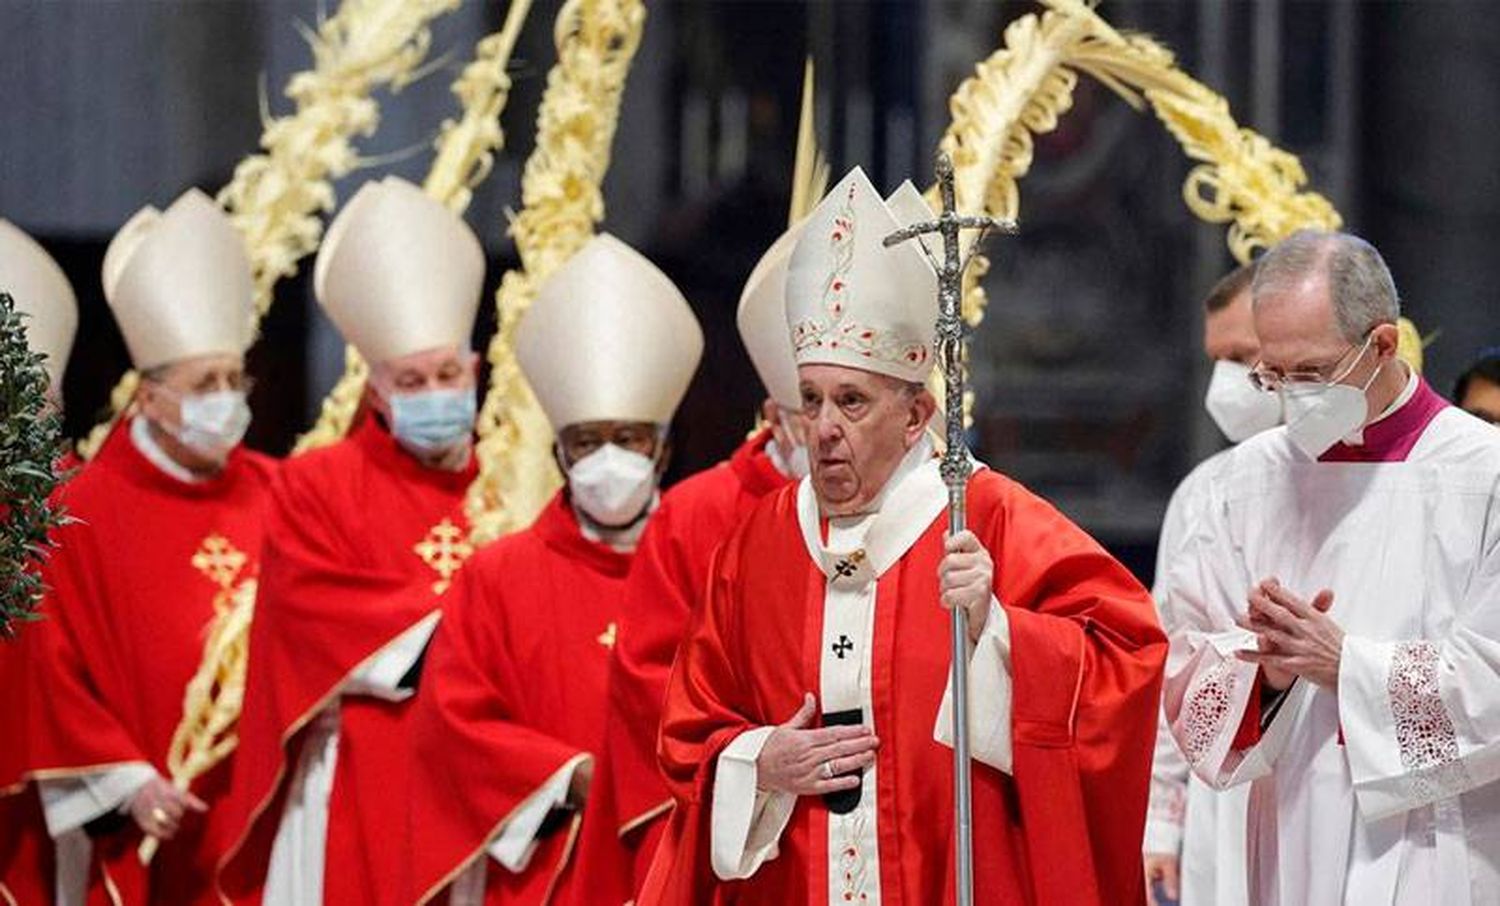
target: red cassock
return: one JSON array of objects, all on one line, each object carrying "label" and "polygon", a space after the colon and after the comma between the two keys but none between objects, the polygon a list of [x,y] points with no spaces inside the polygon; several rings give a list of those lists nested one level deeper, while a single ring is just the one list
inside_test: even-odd
[{"label": "red cassock", "polygon": [[[1008,618],[1012,675],[1013,776],[976,762],[973,771],[976,902],[987,904],[1125,904],[1144,902],[1140,857],[1156,705],[1166,645],[1147,592],[1091,538],[1038,498],[1003,476],[982,470],[969,482],[969,523],[995,560],[995,593]],[[828,904],[828,810],[821,799],[797,799],[777,854],[746,881],[718,882],[710,866],[712,788],[719,754],[742,731],[783,722],[797,710],[806,691],[818,695],[825,583],[802,538],[794,486],[766,498],[718,553],[705,603],[678,655],[666,701],[659,754],[678,805],[639,902],[644,906],[725,904]],[[881,904],[915,906],[952,902],[952,752],[932,738],[949,666],[949,615],[939,606],[937,575],[947,523],[943,513],[878,580],[871,647],[870,692],[878,749],[877,840]]]},{"label": "red cassock", "polygon": [[[656,760],[657,736],[669,672],[690,616],[701,604],[713,553],[761,498],[788,483],[765,452],[772,435],[768,428],[749,438],[727,461],[682,481],[664,494],[641,539],[624,592],[618,641],[611,658],[606,739],[590,793],[589,814],[577,861],[578,875],[595,879],[600,886],[582,906],[626,903],[639,891],[666,822],[672,799]],[[601,886],[617,880],[614,890]]]},{"label": "red cassock", "polygon": [[[201,662],[206,627],[236,587],[256,575],[275,461],[242,449],[232,453],[221,475],[193,484],[173,478],[145,459],[124,429],[115,431],[91,462],[57,496],[74,521],[56,532],[57,547],[43,572],[49,588],[44,604],[45,621],[28,626],[23,651],[35,690],[28,726],[29,769],[36,780],[67,779],[132,762],[148,762],[165,778],[167,749],[182,715],[185,686]],[[177,838],[162,845],[149,869],[142,869],[135,853],[141,838],[135,825],[122,817],[119,828],[95,839],[90,897],[108,892],[117,903],[213,903],[212,868],[223,841],[222,805],[232,758],[193,783],[192,791],[211,806],[207,816],[189,816]]]},{"label": "red cassock", "polygon": [[569,762],[601,750],[604,732],[609,655],[616,634],[620,600],[631,557],[585,537],[569,504],[559,493],[528,530],[503,538],[473,557],[445,599],[444,616],[428,652],[412,730],[416,764],[409,792],[412,870],[408,901],[439,902],[444,889],[477,857],[486,867],[485,903],[530,904],[573,901],[603,903],[586,892],[592,880],[566,870],[578,827],[565,822],[541,839],[522,872],[505,869],[485,851],[512,816]]},{"label": "red cassock", "polygon": [[[49,906],[53,902],[54,870],[51,839],[48,835],[36,788],[27,779],[28,708],[19,706],[0,707],[0,770],[0,903],[9,906]],[[0,688],[9,699],[20,704],[38,694],[20,648],[30,636],[36,624],[28,623],[17,627],[19,634],[10,640],[0,640]]]},{"label": "red cassock", "polygon": [[[27,781],[27,707],[0,707],[0,740],[6,741],[0,748],[0,902],[9,906],[50,906],[54,899],[54,872],[53,851],[36,788]],[[15,626],[16,634],[10,639],[0,639],[0,687],[14,702],[25,702],[37,693],[31,684],[32,672],[25,668],[20,647],[30,624]],[[56,466],[58,473],[66,477],[83,464],[70,447],[59,459]],[[0,503],[0,518],[5,517],[6,507]]]},{"label": "red cassock", "polygon": [[[220,891],[237,902],[258,902],[291,775],[307,723],[333,701],[355,670],[437,608],[437,598],[470,551],[462,505],[476,470],[448,471],[427,468],[403,451],[380,421],[368,416],[341,442],[285,461],[273,490],[264,562],[250,644],[250,660],[230,811],[233,841],[220,865]],[[331,904],[384,902],[393,896],[403,852],[401,835],[392,831],[404,821],[404,808],[391,803],[390,791],[404,789],[410,758],[403,740],[411,703],[351,695],[339,699],[339,742],[328,821],[323,900]]]}]

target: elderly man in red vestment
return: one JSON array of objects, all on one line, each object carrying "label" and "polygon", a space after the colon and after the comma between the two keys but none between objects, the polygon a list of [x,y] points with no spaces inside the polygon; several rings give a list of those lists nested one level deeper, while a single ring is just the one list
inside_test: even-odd
[{"label": "elderly man in red vestment", "polygon": [[[57,846],[59,903],[78,903],[107,894],[115,903],[213,903],[212,869],[220,841],[217,805],[227,785],[228,765],[222,763],[184,792],[164,777],[169,746],[183,713],[185,687],[201,662],[206,626],[256,572],[273,464],[239,446],[250,419],[242,358],[253,336],[251,271],[240,234],[212,199],[192,189],[163,212],[145,207],[120,230],[105,253],[102,285],[142,381],[131,410],[94,458],[59,494],[74,522],[57,532],[58,548],[46,567],[45,621],[30,627],[22,650],[38,694],[30,697],[27,763],[39,786],[47,824]],[[136,856],[143,833],[163,841],[148,870]]]},{"label": "elderly man in red vestment", "polygon": [[740,300],[737,322],[742,340],[768,396],[761,408],[762,425],[726,462],[686,479],[667,491],[642,536],[621,604],[618,638],[611,657],[606,737],[590,796],[588,832],[580,842],[577,872],[591,879],[589,904],[622,904],[635,898],[665,826],[672,800],[655,761],[656,739],[668,674],[689,617],[701,600],[712,554],[760,497],[807,473],[807,451],[802,442],[797,372],[785,326],[783,295],[788,260],[798,231],[794,226],[773,243],[750,274]]},{"label": "elderly man in red vestment", "polygon": [[[35,787],[26,781],[26,708],[0,708],[0,738],[8,741],[0,750],[0,902],[13,906],[38,906],[53,903],[54,874],[51,845]],[[74,292],[64,272],[40,244],[10,222],[0,217],[0,291],[11,295],[18,311],[24,313],[27,341],[31,352],[45,356],[50,402],[60,411],[62,399],[61,383],[76,331],[77,307]],[[24,667],[17,640],[0,638],[0,686],[17,701],[26,701],[32,694],[30,673]],[[68,469],[69,455],[58,467]]]},{"label": "elderly man in red vestment", "polygon": [[486,265],[480,242],[464,222],[409,182],[390,177],[363,185],[330,226],[316,263],[314,282],[319,303],[371,366],[361,414],[343,441],[288,460],[274,486],[264,570],[253,628],[239,758],[231,804],[235,839],[220,866],[220,890],[232,900],[293,906],[380,902],[393,895],[403,849],[397,832],[405,811],[387,809],[390,791],[404,787],[408,758],[402,739],[418,658],[438,618],[437,601],[469,551],[462,499],[475,474],[472,453],[476,367],[470,339]]},{"label": "elderly man in red vestment", "polygon": [[547,280],[518,330],[516,355],[557,435],[557,457],[568,482],[530,528],[497,542],[467,563],[445,603],[445,619],[432,642],[413,723],[416,763],[409,793],[413,867],[408,902],[534,904],[562,901],[601,903],[597,886],[609,880],[568,871],[578,810],[588,798],[594,758],[604,744],[608,667],[632,553],[656,503],[656,487],[667,456],[666,429],[702,356],[702,334],[688,304],[670,280],[641,255],[610,235],[597,235]]},{"label": "elderly man in red vestment", "polygon": [[785,298],[812,455],[811,477],[765,498],[717,554],[703,608],[694,620],[669,681],[659,753],[678,807],[639,901],[643,904],[939,903],[952,896],[952,828],[948,607],[966,613],[970,637],[976,885],[985,904],[1138,903],[1144,896],[1139,858],[1164,641],[1146,591],[1094,541],[1037,497],[995,472],[980,469],[969,482],[969,532],[945,538],[946,493],[926,430],[936,405],[922,383],[931,371],[936,280],[915,246],[883,247],[882,239],[903,224],[857,168],[815,209],[791,257]]}]

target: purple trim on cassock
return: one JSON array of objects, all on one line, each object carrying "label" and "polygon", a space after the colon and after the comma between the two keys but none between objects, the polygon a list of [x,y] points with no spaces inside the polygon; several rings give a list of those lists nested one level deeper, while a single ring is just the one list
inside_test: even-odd
[{"label": "purple trim on cassock", "polygon": [[1358,446],[1339,442],[1318,458],[1320,462],[1403,462],[1433,419],[1451,404],[1435,392],[1425,380],[1419,377],[1416,392],[1402,407],[1384,419],[1364,428],[1364,442]]}]

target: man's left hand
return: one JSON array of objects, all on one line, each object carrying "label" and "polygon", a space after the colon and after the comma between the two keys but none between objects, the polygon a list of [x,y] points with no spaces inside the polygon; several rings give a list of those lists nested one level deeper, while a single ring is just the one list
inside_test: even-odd
[{"label": "man's left hand", "polygon": [[945,555],[939,567],[941,602],[946,609],[962,608],[967,618],[969,639],[976,643],[986,622],[993,591],[994,568],[992,558],[972,532],[966,530],[945,539]]},{"label": "man's left hand", "polygon": [[1271,578],[1263,581],[1250,592],[1247,618],[1240,625],[1256,634],[1260,643],[1260,651],[1238,653],[1241,659],[1274,670],[1298,675],[1329,690],[1337,690],[1344,632],[1326,612],[1333,603],[1333,593],[1325,588],[1308,603],[1282,586],[1277,579]]}]

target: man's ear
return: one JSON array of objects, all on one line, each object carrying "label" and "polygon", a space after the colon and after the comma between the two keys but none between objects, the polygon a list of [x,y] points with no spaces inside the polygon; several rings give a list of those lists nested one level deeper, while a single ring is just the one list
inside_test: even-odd
[{"label": "man's ear", "polygon": [[1377,326],[1372,332],[1372,343],[1376,348],[1378,356],[1382,359],[1394,358],[1398,352],[1400,332],[1396,324],[1390,323],[1384,323]]},{"label": "man's ear", "polygon": [[673,451],[672,443],[669,437],[664,436],[660,443],[656,466],[656,476],[658,480],[664,475],[670,461]]},{"label": "man's ear", "polygon": [[914,444],[926,429],[936,411],[936,400],[930,392],[924,388],[914,394],[909,412],[909,420],[906,429],[909,444]]}]

